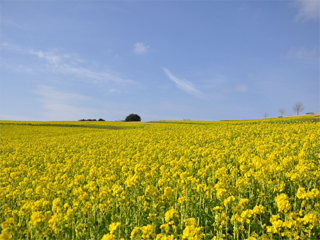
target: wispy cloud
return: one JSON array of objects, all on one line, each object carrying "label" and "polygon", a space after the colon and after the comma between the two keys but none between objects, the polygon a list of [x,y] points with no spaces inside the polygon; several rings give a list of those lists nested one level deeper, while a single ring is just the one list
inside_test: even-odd
[{"label": "wispy cloud", "polygon": [[319,13],[320,1],[318,0],[295,0],[295,4],[299,11],[295,18],[296,21],[302,21],[315,20],[319,18]]},{"label": "wispy cloud", "polygon": [[45,85],[39,85],[35,93],[43,97],[50,102],[53,100],[57,103],[65,103],[63,102],[73,103],[81,101],[87,101],[91,99],[91,98],[86,96],[74,93],[62,91],[57,89],[57,88]]},{"label": "wispy cloud", "polygon": [[26,51],[28,50],[18,45],[7,42],[1,42],[0,45],[0,49],[3,50],[7,50],[17,52],[24,53],[28,52]]},{"label": "wispy cloud", "polygon": [[237,85],[235,88],[229,89],[224,89],[224,91],[222,92],[226,93],[237,92],[241,92],[243,93],[248,91],[248,86],[245,84],[241,84]]},{"label": "wispy cloud", "polygon": [[56,55],[53,53],[52,52],[36,51],[32,49],[31,49],[27,52],[30,54],[36,56],[40,59],[45,60],[50,64],[57,66],[63,61],[65,57],[63,56]]},{"label": "wispy cloud", "polygon": [[[115,12],[119,14],[123,14],[130,13],[127,9],[116,6],[104,4],[99,6],[99,9],[103,9],[105,11]],[[91,10],[95,9],[94,6],[89,2],[83,1],[78,3],[76,7],[79,9],[86,10]]]},{"label": "wispy cloud", "polygon": [[1,20],[1,25],[10,27],[11,28],[16,28],[20,30],[26,30],[30,29],[30,26],[28,24],[15,21],[11,18],[4,18],[2,19]]},{"label": "wispy cloud", "polygon": [[31,74],[35,74],[35,73],[34,69],[28,66],[22,65],[24,64],[19,64],[13,65],[4,60],[1,61],[1,66],[4,68],[6,68],[16,72]]},{"label": "wispy cloud", "polygon": [[138,42],[134,44],[133,52],[137,54],[143,54],[147,53],[150,47],[150,46],[147,45],[142,42]]},{"label": "wispy cloud", "polygon": [[291,48],[288,52],[286,57],[288,58],[286,59],[292,60],[297,59],[311,61],[319,61],[319,49],[318,47],[314,47],[309,49],[302,47],[298,48]]},{"label": "wispy cloud", "polygon": [[0,113],[0,119],[3,120],[17,120],[32,121],[40,121],[42,120],[34,117],[31,117],[19,115],[6,114]]},{"label": "wispy cloud", "polygon": [[138,82],[131,80],[122,78],[107,72],[101,72],[93,71],[87,68],[83,67],[75,67],[67,65],[64,64],[57,69],[56,70],[62,73],[69,74],[74,74],[80,77],[85,77],[91,79],[98,80],[102,80],[95,83],[103,83],[100,81],[108,81],[124,85],[131,84],[135,84]]},{"label": "wispy cloud", "polygon": [[42,106],[43,111],[42,113],[43,117],[47,120],[76,120],[84,117],[88,115],[89,110],[82,107],[78,107],[84,102],[87,101],[91,101],[91,98],[81,95],[74,93],[63,91],[53,87],[45,85],[39,85],[34,92],[39,97],[38,100]]},{"label": "wispy cloud", "polygon": [[[69,74],[73,74],[79,77],[92,79],[95,80],[100,80],[106,82],[111,82],[124,85],[127,84],[133,84],[137,82],[129,79],[125,79],[117,76],[109,72],[104,71],[102,72],[92,70],[86,67],[83,67],[77,63],[82,61],[76,58],[73,58],[69,55],[59,55],[53,54],[49,52],[38,51],[30,50],[29,53],[35,55],[40,59],[44,60],[52,66],[54,71],[57,73]],[[98,83],[100,82],[95,82]]]},{"label": "wispy cloud", "polygon": [[203,97],[204,95],[201,91],[196,88],[192,83],[186,80],[182,79],[180,79],[175,76],[166,68],[162,68],[169,79],[174,82],[179,89],[190,94],[197,95],[195,96]]},{"label": "wispy cloud", "polygon": [[248,3],[246,2],[244,3],[238,8],[235,10],[238,12],[248,9],[250,7]]},{"label": "wispy cloud", "polygon": [[[21,54],[37,57],[36,58],[45,64],[46,69],[55,74],[73,75],[86,81],[96,84],[100,87],[103,85],[108,85],[108,83],[111,83],[123,86],[131,85],[139,85],[140,83],[136,81],[129,79],[123,78],[109,71],[98,71],[91,69],[86,66],[90,65],[84,60],[74,55],[70,54],[61,53],[57,53],[57,51],[51,51],[35,50],[31,48],[25,48],[21,46],[8,43],[2,43],[1,48]],[[35,70],[28,66],[24,66],[24,68],[20,65],[19,70],[27,69],[26,73],[35,72]],[[110,88],[110,86],[107,87]]]},{"label": "wispy cloud", "polygon": [[94,97],[90,97],[66,90],[46,85],[38,85],[36,89],[33,93],[37,96],[37,101],[41,104],[41,108],[39,111],[41,116],[41,120],[69,120],[90,119],[94,118],[97,119],[102,118],[109,121],[124,119],[129,114],[132,112],[137,112],[143,119],[151,113],[143,106],[135,104],[134,102],[122,102],[102,100],[97,99]]},{"label": "wispy cloud", "polygon": [[236,92],[247,92],[248,88],[249,87],[245,84],[241,84],[237,86],[236,87]]}]

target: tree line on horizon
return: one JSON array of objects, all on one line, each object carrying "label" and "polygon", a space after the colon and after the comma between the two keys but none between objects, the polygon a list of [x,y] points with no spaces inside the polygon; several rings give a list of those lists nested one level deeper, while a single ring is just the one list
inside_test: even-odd
[{"label": "tree line on horizon", "polygon": [[[299,114],[299,113],[305,109],[305,108],[302,102],[298,101],[300,102],[296,102],[293,106],[293,108],[292,106],[293,111],[297,113],[298,116]],[[283,116],[286,112],[286,110],[285,109],[281,107],[281,108],[278,109],[278,112],[282,115],[280,116],[278,117],[283,117]],[[267,112],[263,114],[264,118],[267,118],[268,117],[268,113]]]},{"label": "tree line on horizon", "polygon": [[[128,115],[125,119],[126,120],[122,120],[120,121],[129,122],[135,121],[139,122],[141,121],[141,117],[137,114],[132,113]],[[95,119],[81,119],[77,121],[105,121],[105,120],[101,118],[97,120]]]},{"label": "tree line on horizon", "polygon": [[[126,120],[120,120],[118,121],[129,122],[139,122],[141,121],[141,117],[137,114],[131,113],[124,119]],[[305,108],[302,102],[299,101],[294,104],[292,108],[294,112],[296,112],[298,116],[299,114],[299,113],[305,109]],[[278,110],[278,112],[282,115],[278,117],[283,117],[286,112],[287,112],[285,108],[280,107]],[[105,121],[104,119],[100,118],[98,120],[94,119],[81,119],[77,121]],[[264,118],[266,118],[270,115],[266,112],[263,114]]]}]

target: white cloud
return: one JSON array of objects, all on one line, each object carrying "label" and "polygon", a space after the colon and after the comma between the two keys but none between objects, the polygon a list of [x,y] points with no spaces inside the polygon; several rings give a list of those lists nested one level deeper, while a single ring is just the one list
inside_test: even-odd
[{"label": "white cloud", "polygon": [[296,6],[299,10],[299,11],[295,18],[296,21],[301,21],[314,20],[318,18],[319,18],[319,13],[320,1],[318,0],[295,0]]},{"label": "white cloud", "polygon": [[58,64],[62,62],[62,56],[56,55],[52,53],[48,52],[38,51],[34,51],[32,48],[31,50],[30,48],[29,53],[38,57],[38,58],[46,60],[49,64],[52,64],[58,66]]},{"label": "white cloud", "polygon": [[149,48],[151,47],[146,45],[142,42],[138,42],[134,44],[134,47],[133,52],[137,54],[143,54],[147,53]]},{"label": "white cloud", "polygon": [[173,81],[179,89],[188,93],[199,96],[203,96],[203,93],[199,90],[190,82],[189,81],[180,79],[173,75],[168,69],[164,68],[162,68],[169,79]]},{"label": "white cloud", "polygon": [[1,43],[1,48],[20,54],[32,56],[36,57],[46,65],[42,67],[37,66],[37,69],[33,69],[27,65],[23,67],[20,63],[20,67],[15,71],[27,70],[26,73],[29,73],[39,71],[48,70],[53,73],[56,74],[72,75],[85,80],[87,82],[96,84],[99,88],[104,87],[109,89],[111,83],[123,86],[130,85],[130,86],[140,84],[139,82],[128,79],[123,78],[118,76],[110,71],[99,71],[93,70],[88,67],[89,64],[84,60],[77,57],[73,55],[62,53],[57,53],[57,51],[46,51],[30,49],[22,47],[21,46],[8,43]]},{"label": "white cloud", "polygon": [[313,61],[319,60],[319,49],[318,47],[314,47],[310,49],[309,49],[302,47],[300,48],[292,48],[288,51],[287,55],[287,59],[297,59]]},{"label": "white cloud", "polygon": [[104,72],[94,71],[85,67],[79,66],[78,64],[74,64],[74,63],[80,61],[76,59],[71,63],[70,64],[70,59],[71,57],[67,55],[66,56],[56,55],[50,53],[39,51],[30,51],[30,53],[35,55],[39,58],[45,60],[54,67],[54,71],[58,73],[71,74],[77,75],[79,77],[83,77],[91,79],[105,81],[103,82],[110,81],[119,84],[132,84],[136,83],[135,81],[119,77],[113,74],[108,72]]}]

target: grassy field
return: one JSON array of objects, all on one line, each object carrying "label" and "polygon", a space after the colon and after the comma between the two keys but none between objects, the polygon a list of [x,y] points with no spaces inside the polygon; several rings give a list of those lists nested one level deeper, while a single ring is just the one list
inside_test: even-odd
[{"label": "grassy field", "polygon": [[319,116],[256,120],[210,121],[161,121],[145,123],[105,122],[38,122],[0,121],[1,134],[0,211],[1,230],[0,239],[180,239],[316,239],[320,237],[320,127]]}]

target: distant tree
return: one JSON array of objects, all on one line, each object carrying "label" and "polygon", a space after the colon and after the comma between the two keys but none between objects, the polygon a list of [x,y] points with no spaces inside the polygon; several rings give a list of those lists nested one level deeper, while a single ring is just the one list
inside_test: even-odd
[{"label": "distant tree", "polygon": [[105,121],[105,120],[101,118],[97,121]]},{"label": "distant tree", "polygon": [[266,118],[268,117],[268,113],[264,113],[263,115],[265,119]]},{"label": "distant tree", "polygon": [[287,111],[283,108],[279,108],[279,110],[278,110],[281,115],[282,118],[283,116],[286,112]]},{"label": "distant tree", "polygon": [[141,121],[141,117],[139,115],[135,114],[131,113],[133,114],[128,115],[125,119],[125,121]]},{"label": "distant tree", "polygon": [[[81,119],[78,121],[98,121],[95,119]],[[99,121],[105,121],[104,120],[100,118]],[[100,119],[101,119],[102,120],[100,120]]]},{"label": "distant tree", "polygon": [[299,112],[303,111],[305,108],[302,102],[296,102],[293,107],[293,109],[297,114],[298,116],[299,114]]}]

